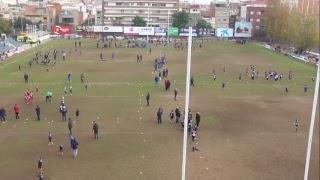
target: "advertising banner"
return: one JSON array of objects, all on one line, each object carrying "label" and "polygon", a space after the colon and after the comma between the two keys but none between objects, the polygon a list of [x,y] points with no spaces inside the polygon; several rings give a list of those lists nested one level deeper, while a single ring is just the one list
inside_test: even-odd
[{"label": "advertising banner", "polygon": [[93,26],[93,31],[96,32],[102,32],[102,26]]},{"label": "advertising banner", "polygon": [[71,34],[73,29],[72,25],[52,25],[51,28],[53,34],[60,35]]},{"label": "advertising banner", "polygon": [[[189,36],[189,29],[185,28],[181,28],[180,30],[180,34],[178,35],[183,36]],[[197,34],[196,29],[192,29],[192,36],[195,36],[196,38]]]},{"label": "advertising banner", "polygon": [[241,21],[240,22],[236,22],[235,25],[235,37],[252,37],[252,24],[251,22]]},{"label": "advertising banner", "polygon": [[168,31],[169,32],[169,36],[178,36],[179,34],[179,29],[175,27],[170,27]]},{"label": "advertising banner", "polygon": [[103,26],[102,28],[102,32],[109,32],[118,33],[122,33],[123,31],[123,27],[121,26]]},{"label": "advertising banner", "polygon": [[217,28],[216,31],[216,37],[233,37],[233,29],[229,28]]},{"label": "advertising banner", "polygon": [[156,26],[154,32],[155,30],[155,36],[166,36],[166,34],[167,28],[157,27]]},{"label": "advertising banner", "polygon": [[93,26],[86,26],[85,30],[87,31],[85,32],[94,32],[94,30]]},{"label": "advertising banner", "polygon": [[124,27],[124,34],[129,35],[148,35],[153,36],[154,34],[154,29],[155,31],[154,27]]}]

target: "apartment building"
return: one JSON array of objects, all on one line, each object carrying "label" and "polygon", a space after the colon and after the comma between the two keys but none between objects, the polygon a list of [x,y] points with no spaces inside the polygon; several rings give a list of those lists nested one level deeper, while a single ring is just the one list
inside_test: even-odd
[{"label": "apartment building", "polygon": [[218,3],[220,4],[215,4],[215,28],[229,28],[229,23],[230,11],[229,4],[225,3]]},{"label": "apartment building", "polygon": [[104,0],[102,7],[103,8],[102,13],[104,15],[104,19],[101,21],[105,25],[121,25],[128,26],[132,25],[132,21],[135,16],[139,16],[145,19],[149,26],[167,26],[168,20],[168,16],[171,25],[173,19],[171,18],[174,13],[178,11],[179,7],[179,0],[128,0],[124,1],[118,0]]}]

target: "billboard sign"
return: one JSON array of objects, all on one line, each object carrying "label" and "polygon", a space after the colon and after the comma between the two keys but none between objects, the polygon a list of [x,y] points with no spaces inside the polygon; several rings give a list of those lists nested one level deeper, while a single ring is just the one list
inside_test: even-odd
[{"label": "billboard sign", "polygon": [[235,37],[251,37],[252,35],[252,24],[251,22],[241,21],[240,22],[236,22],[235,25]]},{"label": "billboard sign", "polygon": [[96,32],[102,32],[102,26],[93,26],[93,31]]},{"label": "billboard sign", "polygon": [[52,25],[51,28],[53,34],[60,35],[71,34],[73,29],[72,25]]},{"label": "billboard sign", "polygon": [[110,32],[117,33],[115,32],[122,33],[123,31],[123,27],[121,26],[103,26],[102,28],[102,32]]},{"label": "billboard sign", "polygon": [[166,34],[167,28],[157,27],[156,26],[154,30],[155,32],[155,36],[166,36]]},{"label": "billboard sign", "polygon": [[154,27],[124,27],[124,34],[129,35],[148,35],[153,36],[155,31]]},{"label": "billboard sign", "polygon": [[217,28],[216,31],[216,37],[233,37],[233,29],[229,28]]},{"label": "billboard sign", "polygon": [[94,32],[94,30],[93,26],[86,26],[85,30],[87,31],[85,32]]},{"label": "billboard sign", "polygon": [[179,34],[179,29],[175,27],[171,27],[168,29],[169,35],[170,36],[178,36]]},{"label": "billboard sign", "polygon": [[[188,36],[189,34],[189,29],[187,28],[181,28],[180,30],[180,34],[178,35],[183,36]],[[196,29],[192,29],[192,36],[197,36],[197,32]]]}]

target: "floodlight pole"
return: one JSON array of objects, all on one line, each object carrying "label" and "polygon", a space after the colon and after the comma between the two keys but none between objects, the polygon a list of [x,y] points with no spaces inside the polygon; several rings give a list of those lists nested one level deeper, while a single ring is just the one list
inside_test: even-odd
[{"label": "floodlight pole", "polygon": [[309,168],[311,155],[311,151],[313,136],[315,120],[316,116],[318,99],[319,95],[319,88],[320,68],[320,64],[318,64],[317,72],[317,76],[316,80],[315,89],[314,95],[312,112],[311,117],[309,133],[307,149],[305,165],[304,180],[308,180],[309,172]]},{"label": "floodlight pole", "polygon": [[170,39],[169,38],[169,34],[170,20],[170,15],[169,17],[170,13],[170,10],[168,10],[168,16],[167,29],[167,46],[169,46]]},{"label": "floodlight pole", "polygon": [[182,166],[182,178],[180,179],[185,180],[186,178],[186,163],[187,145],[187,137],[188,119],[189,100],[190,92],[190,81],[191,63],[191,59],[192,41],[192,27],[189,27],[188,47],[187,65],[186,84],[185,106],[184,125],[183,147]]},{"label": "floodlight pole", "polygon": [[[148,16],[147,21],[147,27],[149,27],[149,20],[150,16],[149,7],[148,8],[148,14],[147,18]],[[149,36],[147,32],[147,44],[149,44]]]}]

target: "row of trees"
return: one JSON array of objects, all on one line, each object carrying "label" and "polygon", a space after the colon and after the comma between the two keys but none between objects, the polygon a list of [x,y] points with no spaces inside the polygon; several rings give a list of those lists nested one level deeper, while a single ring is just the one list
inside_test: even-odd
[{"label": "row of trees", "polygon": [[271,0],[266,12],[265,17],[263,20],[264,22],[266,32],[268,36],[273,42],[291,44],[296,47],[297,51],[300,52],[313,48],[317,47],[319,44],[319,16],[314,15],[302,14],[295,8],[291,9],[284,4],[277,0]]},{"label": "row of trees", "polygon": [[[27,24],[32,24],[32,22],[30,20],[23,17],[18,17],[18,18],[13,21],[13,22],[9,20],[3,19],[5,18],[0,18],[0,34],[3,33],[7,34],[11,34],[17,30],[21,30],[23,28],[25,31],[26,29]],[[39,24],[41,23],[40,21]]]}]

